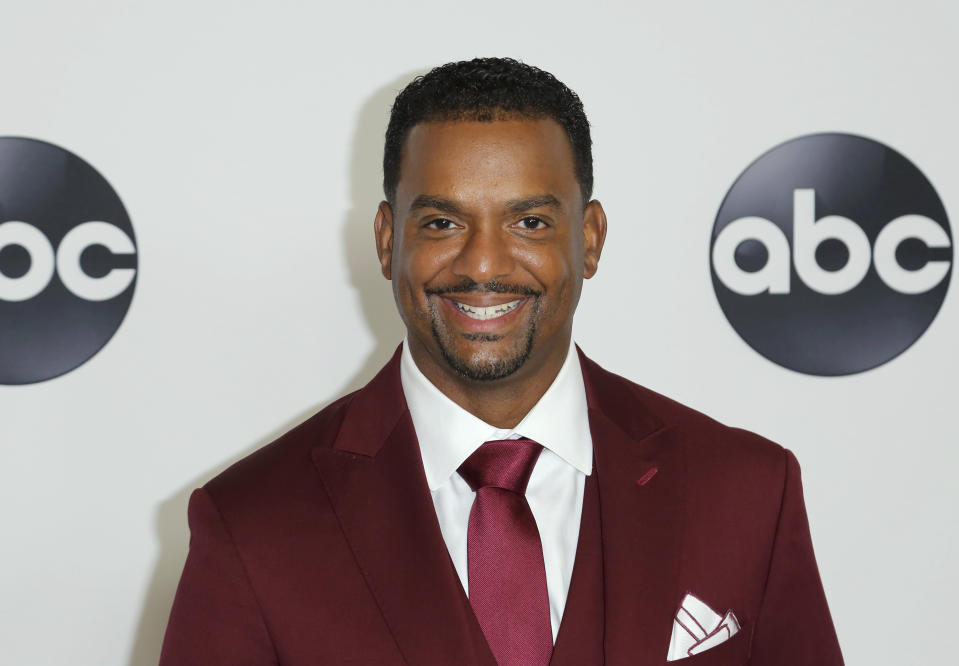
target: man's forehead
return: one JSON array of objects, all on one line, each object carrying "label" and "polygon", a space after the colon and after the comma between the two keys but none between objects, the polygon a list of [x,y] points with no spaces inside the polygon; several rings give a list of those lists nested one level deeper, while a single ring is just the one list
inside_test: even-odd
[{"label": "man's forehead", "polygon": [[527,199],[532,196],[549,195],[558,201],[579,189],[575,176],[572,148],[563,128],[553,119],[518,117],[495,121],[455,120],[431,121],[418,124],[412,128],[404,144],[396,199],[413,204],[417,197],[435,196],[470,199],[483,193],[496,195],[502,201]]},{"label": "man's forehead", "polygon": [[545,116],[537,117],[515,114],[510,114],[483,119],[470,116],[429,120],[418,123],[409,130],[403,143],[403,158],[411,150],[432,148],[442,143],[446,148],[451,144],[458,145],[463,148],[473,143],[510,141],[528,144],[534,141],[557,143],[566,147],[572,157],[572,146],[562,126],[555,119]]}]

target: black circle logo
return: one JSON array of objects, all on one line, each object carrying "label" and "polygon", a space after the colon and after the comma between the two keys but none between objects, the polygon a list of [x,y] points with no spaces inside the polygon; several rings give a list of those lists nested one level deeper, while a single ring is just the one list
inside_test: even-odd
[{"label": "black circle logo", "polygon": [[900,153],[874,140],[847,134],[827,133],[804,136],[785,142],[759,157],[736,180],[719,209],[712,233],[711,252],[712,281],[721,308],[734,329],[754,350],[781,366],[807,374],[825,376],[849,375],[879,366],[905,351],[926,331],[940,309],[948,289],[953,253],[950,227],[943,204],[923,173]]},{"label": "black circle logo", "polygon": [[71,371],[91,358],[111,339],[125,317],[132,300],[137,272],[137,252],[132,224],[116,192],[94,168],[74,154],[46,142],[26,138],[0,137],[0,384],[17,385],[43,381]]}]

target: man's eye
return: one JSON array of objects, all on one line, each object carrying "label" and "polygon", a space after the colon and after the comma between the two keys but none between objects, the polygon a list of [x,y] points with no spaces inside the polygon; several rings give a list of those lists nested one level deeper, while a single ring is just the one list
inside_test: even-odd
[{"label": "man's eye", "polygon": [[523,229],[530,230],[534,230],[546,228],[546,223],[538,217],[528,216],[521,219],[518,223]]},{"label": "man's eye", "polygon": [[451,228],[455,225],[452,221],[444,218],[439,218],[432,220],[425,225],[426,228],[440,230],[446,230]]}]

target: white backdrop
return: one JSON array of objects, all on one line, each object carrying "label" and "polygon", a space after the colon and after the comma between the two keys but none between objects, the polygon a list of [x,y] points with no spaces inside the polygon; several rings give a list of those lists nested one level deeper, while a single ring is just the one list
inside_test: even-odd
[{"label": "white backdrop", "polygon": [[154,665],[188,543],[186,508],[189,491],[339,395],[365,383],[403,336],[388,288],[376,267],[370,227],[380,192],[382,136],[392,96],[414,75],[443,62],[483,55],[510,55],[552,71],[581,95],[594,129],[597,193],[610,217],[609,237],[599,274],[585,289],[574,336],[587,353],[607,367],[731,424],[757,431],[794,450],[803,466],[807,505],[822,576],[848,664],[946,663],[955,653],[953,598],[959,592],[956,404],[958,367],[959,295],[951,293],[927,334],[901,357],[877,369],[844,378],[815,378],[779,368],[752,351],[728,325],[713,295],[708,262],[709,236],[716,210],[734,179],[756,156],[784,140],[816,131],[841,131],[873,137],[902,152],[923,170],[953,214],[959,195],[956,5],[944,2],[619,2],[481,3],[313,2],[0,2],[0,134],[45,139],[79,154],[106,176],[125,202],[137,234],[140,273],[132,308],[114,339],[88,363],[61,378],[28,386],[0,386],[0,661],[10,664]]}]

